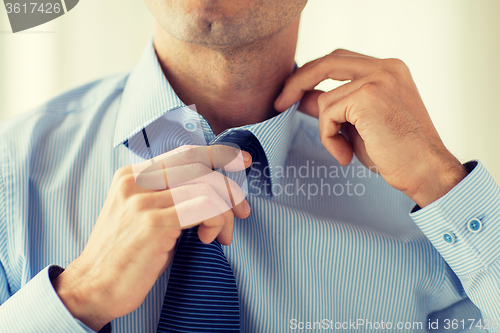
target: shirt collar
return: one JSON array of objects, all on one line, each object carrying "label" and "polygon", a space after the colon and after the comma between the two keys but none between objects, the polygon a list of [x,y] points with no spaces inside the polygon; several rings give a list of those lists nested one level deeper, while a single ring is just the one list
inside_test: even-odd
[{"label": "shirt collar", "polygon": [[[187,107],[178,97],[164,75],[155,52],[152,42],[150,42],[143,53],[138,63],[129,76],[125,84],[118,111],[114,134],[114,148],[137,135],[142,135],[140,131],[168,112]],[[215,137],[212,132],[207,136],[212,137],[211,144],[232,131],[240,129],[245,129],[253,133],[259,141],[266,155],[269,164],[272,184],[277,182],[275,175],[278,168],[283,167],[289,149],[293,133],[294,116],[298,105],[298,102],[286,111],[274,117],[262,122],[229,129]],[[200,116],[202,124],[209,125],[204,118]],[[206,130],[212,131],[209,126],[201,126]]]},{"label": "shirt collar", "polygon": [[151,41],[144,51],[139,61],[128,77],[124,87],[118,111],[114,134],[113,146],[116,147],[139,132],[145,127],[169,111],[185,106],[176,94],[164,75],[156,55],[153,45]]}]

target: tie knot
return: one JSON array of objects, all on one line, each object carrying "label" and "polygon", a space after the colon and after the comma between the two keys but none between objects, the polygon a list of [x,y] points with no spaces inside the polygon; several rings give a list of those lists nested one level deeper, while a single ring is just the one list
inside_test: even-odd
[{"label": "tie knot", "polygon": [[270,195],[270,188],[271,184],[267,158],[263,148],[256,136],[248,130],[240,129],[231,131],[221,136],[212,142],[212,144],[227,144],[244,151],[248,152],[252,158],[252,165],[247,170],[246,174],[248,178],[248,187],[249,193],[257,194],[258,195],[262,194]]},{"label": "tie knot", "polygon": [[233,130],[222,136],[216,139],[212,144],[233,144],[237,146],[236,148],[238,148],[247,152],[252,156],[253,161],[260,159],[263,154],[265,158],[265,154],[261,145],[259,141],[254,134],[247,130]]}]

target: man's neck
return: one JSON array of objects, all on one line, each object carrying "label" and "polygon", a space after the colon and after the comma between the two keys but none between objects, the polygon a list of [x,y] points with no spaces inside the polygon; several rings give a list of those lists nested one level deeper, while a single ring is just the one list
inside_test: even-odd
[{"label": "man's neck", "polygon": [[172,87],[183,102],[188,105],[195,104],[198,112],[205,117],[217,135],[228,128],[260,122],[270,118],[277,114],[273,106],[275,99],[281,91],[285,79],[293,72],[295,64],[294,59],[296,46],[299,18],[280,32],[263,40],[259,40],[243,46],[233,47],[207,47],[178,40],[168,34],[157,25],[155,29],[154,44],[163,71]]}]

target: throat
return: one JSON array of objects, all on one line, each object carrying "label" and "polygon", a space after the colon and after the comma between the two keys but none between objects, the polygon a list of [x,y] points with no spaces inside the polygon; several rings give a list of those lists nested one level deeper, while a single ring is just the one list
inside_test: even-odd
[{"label": "throat", "polygon": [[262,122],[279,114],[274,108],[274,101],[281,91],[286,78],[292,73],[295,67],[294,59],[296,42],[293,31],[298,29],[298,19],[296,25],[292,25],[280,33],[266,39],[256,41],[250,44],[233,47],[208,48],[203,45],[189,43],[176,39],[157,26],[155,31],[154,44],[164,74],[178,96],[187,105],[195,105],[198,113],[202,115],[208,122],[216,135],[229,128]]}]

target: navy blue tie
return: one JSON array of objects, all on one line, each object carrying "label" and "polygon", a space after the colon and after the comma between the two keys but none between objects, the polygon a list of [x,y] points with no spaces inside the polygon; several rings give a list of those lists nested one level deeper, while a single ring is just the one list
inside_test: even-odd
[{"label": "navy blue tie", "polygon": [[[246,174],[248,182],[248,192],[257,195],[271,195],[271,189],[270,172],[268,166],[268,161],[265,153],[258,139],[249,130],[235,130],[227,133],[223,136],[217,138],[212,144],[227,144],[236,147],[249,153],[252,158],[252,166],[246,169]],[[241,186],[242,182],[240,178],[241,173],[234,173],[228,172],[227,175]]]},{"label": "navy blue tie", "polygon": [[[172,265],[168,284],[157,330],[158,333],[169,332],[240,332],[239,302],[235,278],[219,243],[215,240],[210,244],[205,244],[200,241],[197,234],[198,226],[184,232],[179,242]],[[244,130],[235,130],[215,140],[212,144],[235,144],[252,155],[254,165],[259,162],[256,167],[263,170],[267,164],[267,160],[263,150],[257,139],[251,132]],[[258,182],[266,181],[267,175],[262,171]]]}]

